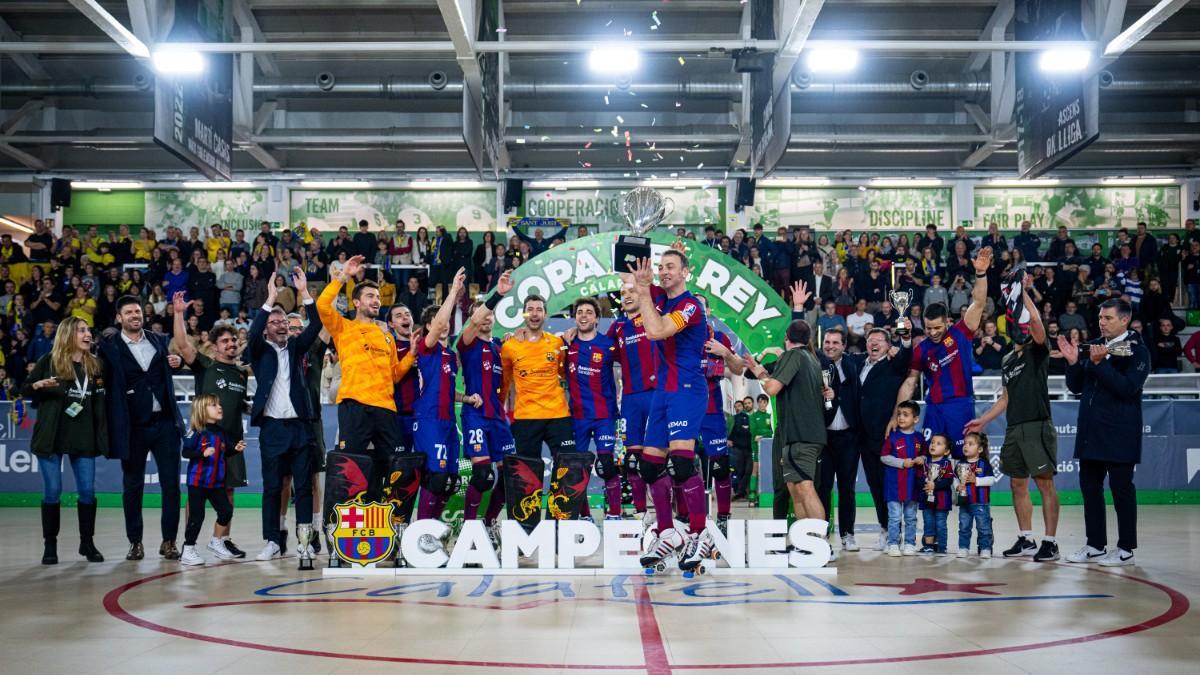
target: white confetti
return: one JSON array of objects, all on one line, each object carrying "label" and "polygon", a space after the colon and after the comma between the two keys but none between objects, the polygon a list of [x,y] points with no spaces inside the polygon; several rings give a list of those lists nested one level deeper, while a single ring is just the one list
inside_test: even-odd
[{"label": "white confetti", "polygon": [[696,168],[698,169],[702,169],[704,165],[704,163],[699,163]]},{"label": "white confetti", "polygon": [[639,105],[643,108],[648,109],[648,105],[644,103],[642,103]]},{"label": "white confetti", "polygon": [[604,97],[604,101],[605,105],[609,105],[609,98],[606,94]]},{"label": "white confetti", "polygon": [[624,124],[624,120],[622,116],[617,114],[616,118],[619,124]]}]

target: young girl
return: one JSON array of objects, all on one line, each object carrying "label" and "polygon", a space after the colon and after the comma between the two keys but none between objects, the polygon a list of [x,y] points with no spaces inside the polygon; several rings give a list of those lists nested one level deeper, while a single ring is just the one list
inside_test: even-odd
[{"label": "young girl", "polygon": [[935,434],[930,438],[928,454],[925,464],[918,468],[918,476],[923,488],[924,498],[920,503],[920,507],[923,512],[923,545],[919,552],[922,555],[946,554],[948,535],[947,526],[948,514],[952,507],[952,501],[954,469],[949,456],[953,442],[946,434]]},{"label": "young girl", "polygon": [[[965,479],[958,482],[957,491],[960,496],[960,505],[965,498],[965,505],[960,506],[959,527],[959,546],[957,557],[964,558],[969,555],[972,522],[974,522],[977,532],[979,554],[982,559],[991,558],[993,539],[990,509],[990,488],[995,481],[993,470],[988,457],[988,443],[987,436],[980,432],[973,432],[966,435],[964,442],[964,458],[959,466],[959,476],[965,475]],[[965,471],[963,465],[968,467]]]},{"label": "young girl", "polygon": [[218,426],[223,417],[223,409],[216,395],[198,395],[192,401],[191,424],[192,430],[183,442],[182,455],[190,460],[186,476],[189,509],[185,533],[185,545],[179,561],[185,565],[202,565],[206,562],[195,550],[196,541],[204,520],[204,501],[211,503],[217,514],[217,534],[209,542],[208,549],[222,560],[233,559],[234,555],[225,546],[223,537],[228,535],[228,527],[232,517],[232,508],[225,487],[226,453],[244,451],[245,441],[239,441],[236,446],[230,447],[225,434]]}]

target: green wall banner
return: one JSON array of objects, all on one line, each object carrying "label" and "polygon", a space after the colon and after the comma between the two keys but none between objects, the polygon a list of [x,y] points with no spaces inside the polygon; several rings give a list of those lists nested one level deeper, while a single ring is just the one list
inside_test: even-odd
[{"label": "green wall banner", "polygon": [[1002,229],[1019,229],[1021,221],[1030,220],[1034,229],[1052,229],[1064,224],[1070,229],[1135,227],[1137,222],[1144,221],[1152,228],[1176,229],[1181,227],[1181,187],[1176,185],[1163,186],[1123,187],[1089,186],[1056,186],[1021,188],[976,187],[974,191],[975,227],[982,228],[994,223]]},{"label": "green wall banner", "polygon": [[292,226],[305,222],[312,228],[327,231],[345,226],[356,232],[358,220],[367,220],[375,233],[384,228],[391,229],[397,219],[404,219],[409,233],[415,233],[420,226],[432,230],[439,225],[452,232],[464,226],[470,231],[494,230],[496,201],[495,190],[291,190],[290,195],[290,222]]},{"label": "green wall banner", "polygon": [[62,223],[69,226],[86,225],[112,225],[127,224],[132,226],[143,224],[145,216],[145,192],[140,190],[115,190],[107,192],[84,190],[75,190],[72,196],[72,205],[63,210]]},{"label": "green wall banner", "polygon": [[256,233],[261,222],[267,219],[266,190],[152,190],[145,192],[145,209],[144,224],[160,234],[169,226],[181,227],[185,232],[191,227],[199,227],[206,236],[210,226],[219,223],[232,230],[241,229]]},{"label": "green wall banner", "polygon": [[755,206],[745,208],[751,223],[762,222],[766,229],[804,225],[826,230],[863,229],[921,230],[931,223],[944,230],[953,225],[953,188],[868,188],[863,190],[853,187],[827,187],[823,188],[760,188],[755,191]]},{"label": "green wall banner", "polygon": [[[715,249],[684,239],[690,261],[691,273],[687,283],[688,289],[709,298],[712,315],[724,322],[751,351],[757,353],[768,347],[782,347],[785,332],[791,317],[791,309],[764,281],[739,262]],[[604,233],[573,240],[538,255],[516,269],[513,275],[514,291],[500,302],[496,309],[496,323],[505,331],[514,330],[523,323],[521,299],[534,292],[547,299],[547,313],[561,312],[581,297],[592,297],[621,290],[622,281],[614,271],[612,255],[618,233]],[[650,234],[654,264],[676,239],[672,234],[660,231]]]},{"label": "green wall banner", "polygon": [[[569,219],[573,225],[591,225],[603,223],[619,223],[623,228],[627,226],[620,212],[621,197],[629,190],[620,188],[597,188],[599,189],[535,190],[529,189],[524,192],[524,215],[539,217],[553,217]],[[674,209],[663,222],[667,225],[702,224],[718,225],[724,221],[724,189],[719,187],[706,188],[664,189],[661,193],[674,202]]]}]

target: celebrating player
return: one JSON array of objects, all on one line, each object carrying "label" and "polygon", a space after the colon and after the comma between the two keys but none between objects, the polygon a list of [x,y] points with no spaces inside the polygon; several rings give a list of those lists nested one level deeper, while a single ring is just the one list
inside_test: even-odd
[{"label": "celebrating player", "polygon": [[[574,425],[574,442],[578,452],[586,451],[594,440],[597,454],[595,469],[598,476],[604,481],[607,504],[606,520],[621,520],[621,487],[619,471],[614,457],[616,428],[617,406],[613,371],[615,344],[612,338],[598,333],[599,304],[593,298],[581,298],[574,304],[575,330],[569,341],[566,359],[568,390]],[[589,511],[585,502],[584,511]]]},{"label": "celebrating player", "polygon": [[[393,396],[396,407],[401,446],[407,451],[413,450],[412,426],[413,418],[413,407],[419,393],[419,378],[417,370],[410,368],[394,386]],[[412,337],[414,318],[409,308],[401,303],[391,307],[388,314],[388,325],[395,342],[398,359],[403,362],[412,350]]]},{"label": "celebrating player", "polygon": [[[638,293],[640,311],[648,338],[656,341],[659,352],[656,390],[652,401],[640,470],[654,500],[658,532],[642,561],[644,567],[656,566],[669,556],[680,554],[680,569],[694,571],[711,552],[712,539],[705,526],[707,513],[703,481],[696,471],[695,444],[708,402],[708,394],[702,362],[709,334],[704,309],[684,285],[690,271],[687,257],[681,250],[671,249],[663,253],[659,265],[659,278],[666,295],[659,309],[651,295],[652,270],[649,260],[643,259],[634,263],[633,274]],[[687,507],[690,533],[686,545],[680,533],[675,530],[670,506],[672,482],[683,489],[683,497]]]},{"label": "celebrating player", "polygon": [[[958,322],[948,326],[949,311],[945,304],[937,303],[926,308],[924,319],[925,340],[914,349],[910,371],[897,396],[896,405],[913,398],[919,375],[925,374],[929,386],[924,424],[926,438],[943,433],[953,439],[952,458],[961,460],[965,426],[974,418],[974,398],[972,378],[972,341],[974,332],[979,329],[987,297],[987,273],[992,261],[992,248],[984,247],[973,261],[976,277],[974,283],[971,302]],[[896,429],[896,419],[894,411],[886,433]]]},{"label": "celebrating player", "polygon": [[621,302],[622,312],[609,327],[607,334],[613,340],[622,380],[622,395],[620,405],[620,416],[625,452],[623,463],[627,479],[630,484],[635,512],[640,518],[645,516],[647,505],[646,485],[639,474],[639,465],[656,377],[658,351],[647,336],[640,314],[637,286],[628,284],[622,289]]},{"label": "celebrating player", "polygon": [[721,384],[727,369],[738,376],[745,371],[745,363],[733,352],[731,340],[725,333],[716,329],[711,321],[711,314],[707,298],[701,295],[697,296],[704,308],[709,327],[710,336],[704,347],[705,351],[702,366],[708,388],[708,402],[704,418],[701,423],[700,434],[717,502],[717,525],[724,533],[731,515],[732,489],[729,452],[728,431],[724,414]]},{"label": "celebrating player", "polygon": [[483,302],[477,302],[458,339],[457,350],[462,363],[466,395],[480,397],[481,407],[464,406],[462,413],[462,430],[466,445],[465,453],[472,463],[472,471],[466,492],[464,519],[475,520],[484,494],[492,490],[484,520],[494,542],[498,542],[496,518],[505,500],[504,480],[496,480],[504,456],[514,450],[515,445],[500,395],[503,373],[500,341],[492,336],[495,307],[512,288],[511,273],[506,271],[497,281],[496,292]]},{"label": "celebrating player", "polygon": [[562,338],[543,330],[546,317],[545,300],[537,295],[528,295],[523,302],[525,329],[503,343],[501,352],[503,369],[502,400],[507,400],[510,388],[515,388],[514,403],[514,420],[511,426],[517,454],[524,457],[540,459],[542,442],[549,446],[552,456],[560,451],[570,451],[574,446],[571,418],[561,382],[565,356],[565,344]]}]

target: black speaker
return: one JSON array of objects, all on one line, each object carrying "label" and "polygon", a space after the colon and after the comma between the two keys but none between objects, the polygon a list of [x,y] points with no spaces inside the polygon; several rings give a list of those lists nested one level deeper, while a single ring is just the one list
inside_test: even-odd
[{"label": "black speaker", "polygon": [[737,181],[734,205],[735,212],[742,212],[745,206],[754,206],[754,194],[756,186],[756,179],[744,178],[739,178]]},{"label": "black speaker", "polygon": [[523,182],[519,179],[505,179],[504,184],[504,209],[506,213],[518,209],[522,203],[523,195]]},{"label": "black speaker", "polygon": [[51,180],[51,206],[52,210],[57,210],[71,205],[71,182],[68,180],[55,178]]}]

